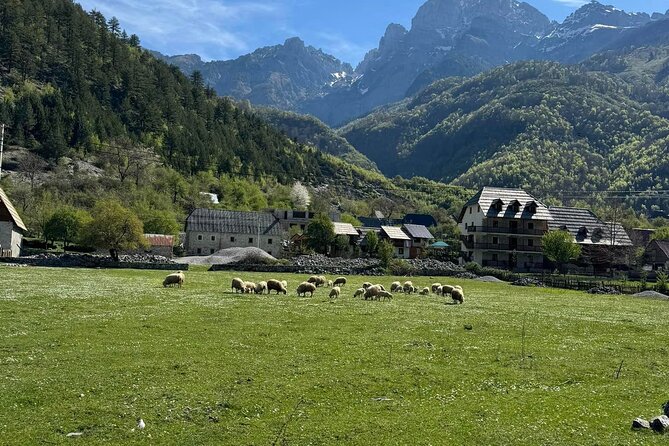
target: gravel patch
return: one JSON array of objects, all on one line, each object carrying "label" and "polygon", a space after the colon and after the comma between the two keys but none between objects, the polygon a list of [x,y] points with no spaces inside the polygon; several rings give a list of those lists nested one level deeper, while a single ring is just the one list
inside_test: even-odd
[{"label": "gravel patch", "polygon": [[622,293],[621,292],[614,288],[606,286],[599,286],[590,289],[587,291],[589,294],[606,295],[619,295]]},{"label": "gravel patch", "polygon": [[669,300],[669,296],[666,295],[655,291],[644,291],[633,295],[633,297],[653,298]]},{"label": "gravel patch", "polygon": [[527,277],[516,280],[511,284],[515,286],[537,287],[545,287],[545,286],[540,280],[528,277]]},{"label": "gravel patch", "polygon": [[246,248],[230,248],[221,250],[209,256],[193,256],[176,259],[177,263],[185,263],[191,265],[217,265],[240,264],[272,264],[277,262],[277,259],[261,249],[252,247]]},{"label": "gravel patch", "polygon": [[504,281],[497,278],[493,276],[484,276],[474,279],[474,280],[482,282],[495,283],[505,283]]}]

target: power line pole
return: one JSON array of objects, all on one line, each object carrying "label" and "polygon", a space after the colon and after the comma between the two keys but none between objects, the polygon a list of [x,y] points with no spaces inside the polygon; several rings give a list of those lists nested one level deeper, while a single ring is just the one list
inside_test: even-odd
[{"label": "power line pole", "polygon": [[0,125],[1,126],[0,137],[0,178],[1,180],[2,172],[2,165],[3,157],[4,141],[5,125],[4,123]]}]

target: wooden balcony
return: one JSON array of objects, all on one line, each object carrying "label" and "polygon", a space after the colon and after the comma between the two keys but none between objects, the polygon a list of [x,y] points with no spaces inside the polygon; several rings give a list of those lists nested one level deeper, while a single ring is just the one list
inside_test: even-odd
[{"label": "wooden balcony", "polygon": [[536,236],[540,237],[544,235],[548,231],[544,229],[531,229],[519,228],[503,227],[481,226],[470,226],[466,229],[468,233],[479,233],[483,234],[487,233],[494,234],[506,234],[521,235]]}]

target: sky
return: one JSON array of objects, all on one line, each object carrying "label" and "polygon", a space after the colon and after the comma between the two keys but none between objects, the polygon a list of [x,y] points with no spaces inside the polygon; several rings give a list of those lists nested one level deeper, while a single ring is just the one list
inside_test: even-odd
[{"label": "sky", "polygon": [[[249,53],[260,47],[283,43],[287,38],[297,36],[307,43],[356,66],[368,50],[376,47],[388,24],[399,23],[410,29],[411,20],[424,0],[140,0],[77,0],[85,10],[97,9],[108,18],[116,16],[128,34],[138,34],[143,47],[171,55],[196,53],[206,60],[227,60]],[[560,21],[589,0],[525,0],[554,20]],[[606,3],[628,11],[665,12],[669,9],[669,0],[601,0]]]}]

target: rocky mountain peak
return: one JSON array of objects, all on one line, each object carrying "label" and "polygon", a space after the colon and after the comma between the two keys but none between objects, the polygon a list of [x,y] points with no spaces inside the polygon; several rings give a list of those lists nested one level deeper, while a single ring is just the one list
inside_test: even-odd
[{"label": "rocky mountain peak", "polygon": [[285,40],[283,46],[286,51],[293,52],[299,52],[305,50],[305,44],[303,40],[298,37],[292,37]]},{"label": "rocky mountain peak", "polygon": [[393,23],[388,26],[384,35],[380,40],[379,49],[382,52],[391,51],[399,45],[406,36],[408,32],[405,27],[399,24],[395,24]]},{"label": "rocky mountain peak", "polygon": [[619,27],[633,27],[640,26],[650,21],[651,17],[645,13],[628,13],[611,5],[605,5],[594,0],[584,5],[569,16],[561,26],[564,28],[577,29],[589,26],[601,25]]}]

